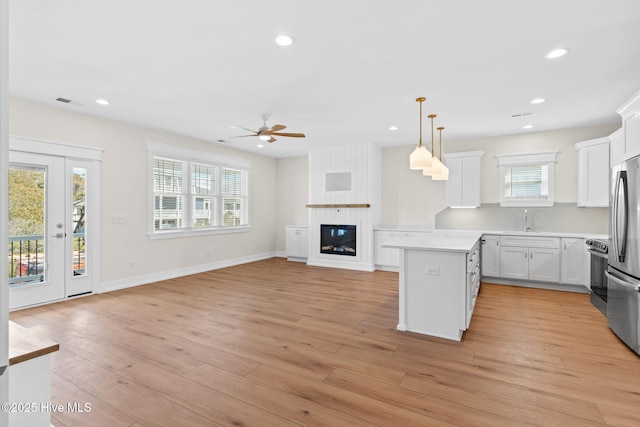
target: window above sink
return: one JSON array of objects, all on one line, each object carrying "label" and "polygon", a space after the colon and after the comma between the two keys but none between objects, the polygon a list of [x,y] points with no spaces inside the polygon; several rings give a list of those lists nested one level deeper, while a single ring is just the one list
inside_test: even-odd
[{"label": "window above sink", "polygon": [[518,207],[553,206],[555,199],[555,163],[557,152],[496,156],[499,164],[499,201],[501,206]]}]

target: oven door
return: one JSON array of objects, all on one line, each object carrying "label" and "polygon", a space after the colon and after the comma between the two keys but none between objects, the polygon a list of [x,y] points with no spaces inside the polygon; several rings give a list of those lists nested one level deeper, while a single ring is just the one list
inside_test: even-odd
[{"label": "oven door", "polygon": [[607,254],[604,254],[588,249],[591,256],[590,263],[590,273],[591,303],[595,306],[606,316],[607,308],[608,281],[605,274],[608,266],[608,258]]}]

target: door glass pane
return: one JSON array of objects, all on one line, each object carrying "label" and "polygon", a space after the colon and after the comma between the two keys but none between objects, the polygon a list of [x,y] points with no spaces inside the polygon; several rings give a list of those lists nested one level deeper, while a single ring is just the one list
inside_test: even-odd
[{"label": "door glass pane", "polygon": [[46,171],[41,169],[11,166],[9,172],[9,286],[14,287],[44,282],[45,278],[45,213]]},{"label": "door glass pane", "polygon": [[86,267],[85,263],[86,255],[86,237],[85,233],[86,215],[86,180],[87,170],[84,168],[73,167],[73,203],[72,210],[73,236],[72,259],[72,266],[73,276],[82,276],[86,275]]}]

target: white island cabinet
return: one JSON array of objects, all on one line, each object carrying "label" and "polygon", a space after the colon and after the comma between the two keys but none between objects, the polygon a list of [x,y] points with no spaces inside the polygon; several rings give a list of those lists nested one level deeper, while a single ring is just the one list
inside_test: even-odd
[{"label": "white island cabinet", "polygon": [[398,330],[414,332],[448,339],[460,341],[463,333],[469,325],[480,286],[480,232],[452,231],[436,231],[427,238],[418,238],[410,240],[391,240],[382,246],[387,247],[398,248],[400,253],[399,296],[399,317]]}]

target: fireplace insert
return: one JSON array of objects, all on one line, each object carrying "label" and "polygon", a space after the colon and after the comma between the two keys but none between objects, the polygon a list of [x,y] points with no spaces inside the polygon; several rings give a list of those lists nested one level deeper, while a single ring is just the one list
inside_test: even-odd
[{"label": "fireplace insert", "polygon": [[350,256],[356,256],[356,225],[351,225],[321,224],[321,240],[320,238],[321,253],[330,254]]}]

